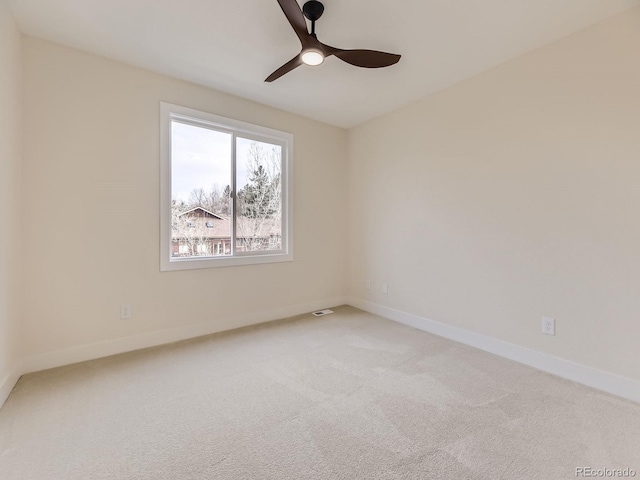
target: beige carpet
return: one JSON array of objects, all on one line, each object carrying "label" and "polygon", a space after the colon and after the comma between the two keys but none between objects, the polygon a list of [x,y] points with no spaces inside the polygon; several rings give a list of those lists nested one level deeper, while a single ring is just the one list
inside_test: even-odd
[{"label": "beige carpet", "polygon": [[518,364],[351,308],[339,307],[334,315],[318,318],[309,315],[256,327],[23,376],[0,413],[0,476],[1,480],[65,479],[279,479],[575,479],[575,467],[635,468],[640,479],[640,405],[569,382]]}]

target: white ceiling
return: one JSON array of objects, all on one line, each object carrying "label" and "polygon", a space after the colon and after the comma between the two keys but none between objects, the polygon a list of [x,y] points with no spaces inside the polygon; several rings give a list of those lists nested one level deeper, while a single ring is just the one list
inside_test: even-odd
[{"label": "white ceiling", "polygon": [[270,84],[262,82],[270,73],[299,52],[299,42],[275,0],[6,0],[24,33],[234,94],[341,127],[350,127],[407,104],[533,49],[549,43],[624,10],[640,4],[639,0],[324,0],[325,14],[317,23],[318,38],[325,43],[341,48],[367,48],[403,54],[398,65],[381,69],[356,68],[332,57],[319,67],[301,67]]}]

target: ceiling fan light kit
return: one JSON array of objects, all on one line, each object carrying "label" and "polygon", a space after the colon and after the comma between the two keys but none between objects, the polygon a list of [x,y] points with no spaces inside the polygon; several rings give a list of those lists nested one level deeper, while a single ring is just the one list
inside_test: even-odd
[{"label": "ceiling fan light kit", "polygon": [[312,66],[317,66],[323,63],[325,58],[322,52],[318,50],[312,49],[307,49],[301,52],[301,59],[304,64]]},{"label": "ceiling fan light kit", "polygon": [[[315,23],[322,15],[324,11],[324,6],[320,1],[314,0],[307,1],[301,10],[296,0],[278,0],[279,4],[301,43],[302,49],[298,55],[272,73],[264,82],[271,82],[303,64],[314,66],[322,64],[326,58],[333,55],[345,62],[355,66],[367,68],[381,68],[395,64],[401,59],[400,55],[371,50],[345,50],[329,46],[320,42],[317,38],[315,31]],[[311,32],[308,31],[307,24],[305,18],[311,21]]]}]

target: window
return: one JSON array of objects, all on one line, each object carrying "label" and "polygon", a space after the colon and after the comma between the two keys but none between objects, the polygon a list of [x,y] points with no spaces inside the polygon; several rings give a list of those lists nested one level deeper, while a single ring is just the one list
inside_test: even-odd
[{"label": "window", "polygon": [[166,103],[161,103],[161,271],[289,261],[293,259],[292,242],[292,216],[291,193],[293,136],[290,134]]}]

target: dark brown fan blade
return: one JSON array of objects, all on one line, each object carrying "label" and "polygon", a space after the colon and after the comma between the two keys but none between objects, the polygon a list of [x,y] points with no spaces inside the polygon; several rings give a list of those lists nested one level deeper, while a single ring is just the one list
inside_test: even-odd
[{"label": "dark brown fan blade", "polygon": [[286,17],[303,45],[304,45],[309,36],[306,21],[300,8],[296,0],[277,0],[282,9]]},{"label": "dark brown fan blade", "polygon": [[285,74],[296,68],[302,64],[301,56],[297,54],[297,56],[273,72],[270,76],[265,79],[265,82],[271,82],[279,78]]},{"label": "dark brown fan blade", "polygon": [[401,55],[394,54],[378,51],[358,49],[356,50],[344,50],[322,44],[323,48],[327,56],[330,55],[334,55],[347,63],[360,67],[371,68],[377,68],[386,67],[396,63],[400,60]]}]

